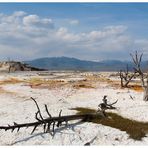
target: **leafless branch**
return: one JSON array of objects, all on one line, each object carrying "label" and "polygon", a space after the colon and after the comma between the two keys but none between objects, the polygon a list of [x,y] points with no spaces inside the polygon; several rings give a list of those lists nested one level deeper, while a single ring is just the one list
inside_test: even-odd
[{"label": "leafless branch", "polygon": [[127,64],[126,69],[125,71],[121,70],[120,71],[119,73],[121,81],[121,87],[128,87],[128,85],[135,76],[136,74],[136,72],[130,74],[129,71],[128,65]]},{"label": "leafless branch", "polygon": [[[31,97],[32,100],[34,101],[37,108],[37,112],[35,114],[35,118],[37,121],[35,122],[19,124],[15,122],[14,123],[13,125],[4,126],[0,126],[1,131],[2,129],[6,131],[9,130],[13,131],[12,132],[16,129],[17,129],[17,133],[21,128],[27,127],[26,128],[30,127],[34,127],[31,133],[32,135],[38,127],[38,126],[42,125],[44,133],[51,133],[49,134],[53,135],[55,130],[55,126],[59,127],[63,125],[63,124],[61,123],[66,122],[66,126],[65,124],[66,127],[68,123],[68,121],[73,120],[77,120],[82,119],[82,121],[87,121],[87,119],[98,118],[98,120],[101,116],[102,118],[104,117],[103,115],[98,113],[99,112],[93,113],[89,113],[77,115],[75,115],[61,116],[62,110],[60,110],[59,115],[58,117],[52,117],[48,110],[47,105],[45,105],[45,109],[48,116],[47,118],[43,118],[43,117],[40,110],[39,106],[35,99]],[[112,109],[116,108],[111,106],[117,102],[117,101],[111,104],[107,104],[107,100],[105,96],[103,100],[105,102],[103,103],[108,109]],[[106,109],[101,111],[103,111],[104,114]],[[52,129],[51,127],[52,125]]]},{"label": "leafless branch", "polygon": [[134,68],[133,68],[135,73],[138,73],[141,79],[142,86],[145,87],[144,74],[142,71],[141,66],[141,64],[143,53],[139,55],[138,56],[138,52],[136,50],[135,54],[136,55],[130,54],[132,58],[134,64]]}]

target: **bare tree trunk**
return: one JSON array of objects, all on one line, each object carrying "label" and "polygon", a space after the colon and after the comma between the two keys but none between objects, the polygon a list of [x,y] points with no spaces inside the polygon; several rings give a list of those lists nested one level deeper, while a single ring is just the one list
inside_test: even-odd
[{"label": "bare tree trunk", "polygon": [[11,71],[11,66],[10,64],[8,71],[9,74]]},{"label": "bare tree trunk", "polygon": [[133,60],[135,67],[134,65],[134,69],[135,73],[138,73],[140,77],[141,83],[142,86],[144,90],[144,94],[143,99],[144,101],[148,101],[148,72],[147,75],[147,79],[145,83],[145,78],[144,73],[141,68],[141,62],[143,54],[142,53],[139,57],[137,52],[136,50],[135,56],[131,54],[131,56]]},{"label": "bare tree trunk", "polygon": [[128,66],[127,64],[127,68],[126,71],[124,71],[120,70],[119,74],[120,78],[121,82],[120,80],[121,86],[122,87],[128,87],[128,85],[131,81],[135,75],[136,73],[135,72],[131,75],[129,75]]},{"label": "bare tree trunk", "polygon": [[121,78],[121,87],[124,87],[123,82],[123,78]]},{"label": "bare tree trunk", "polygon": [[147,78],[146,85],[144,87],[144,94],[143,99],[144,101],[148,101],[148,72],[147,74]]},{"label": "bare tree trunk", "polygon": [[144,86],[144,94],[143,99],[144,101],[148,101],[148,84],[145,88]]}]

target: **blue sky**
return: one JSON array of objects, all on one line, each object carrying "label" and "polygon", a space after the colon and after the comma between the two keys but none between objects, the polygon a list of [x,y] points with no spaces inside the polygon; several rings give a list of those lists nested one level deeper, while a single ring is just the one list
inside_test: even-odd
[{"label": "blue sky", "polygon": [[129,53],[133,52],[137,50],[144,53],[144,58],[148,57],[148,28],[147,30],[148,22],[148,3],[0,3],[0,60],[5,60],[9,58],[15,60],[28,60],[42,57],[63,56],[73,57],[86,60],[103,60],[110,59],[129,60],[130,58]]}]

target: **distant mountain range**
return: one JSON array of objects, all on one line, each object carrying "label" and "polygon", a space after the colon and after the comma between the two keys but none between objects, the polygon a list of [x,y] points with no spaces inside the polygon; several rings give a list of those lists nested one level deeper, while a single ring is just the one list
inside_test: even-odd
[{"label": "distant mountain range", "polygon": [[[133,68],[132,62],[127,61],[111,60],[106,60],[98,62],[90,61],[80,60],[75,58],[63,57],[52,57],[50,58],[41,58],[29,61],[23,61],[26,63],[34,67],[51,70],[71,70],[88,71],[118,71],[122,69],[125,69],[127,64],[128,64],[129,68],[129,70],[132,70]],[[148,61],[143,61],[141,64],[142,68],[147,69],[148,69]]]}]

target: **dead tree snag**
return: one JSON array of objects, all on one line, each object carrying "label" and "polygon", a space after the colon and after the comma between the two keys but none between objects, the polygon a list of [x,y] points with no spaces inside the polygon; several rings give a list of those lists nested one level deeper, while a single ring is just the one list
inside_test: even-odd
[{"label": "dead tree snag", "polygon": [[135,77],[136,73],[136,72],[130,74],[129,71],[128,65],[127,64],[126,69],[125,71],[121,70],[120,71],[119,73],[121,81],[121,87],[128,87],[129,82],[131,82],[131,80]]},{"label": "dead tree snag", "polygon": [[136,50],[135,55],[131,54],[130,54],[132,58],[134,65],[134,71],[136,74],[137,72],[139,76],[141,81],[141,84],[144,90],[144,94],[143,99],[144,101],[148,101],[148,73],[145,75],[147,76],[145,76],[143,71],[141,67],[141,63],[143,54],[138,55],[138,53]]}]

